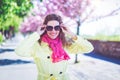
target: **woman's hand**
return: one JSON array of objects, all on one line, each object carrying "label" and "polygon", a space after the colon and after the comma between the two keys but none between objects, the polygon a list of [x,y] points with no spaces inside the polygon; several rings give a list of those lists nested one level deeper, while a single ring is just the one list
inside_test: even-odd
[{"label": "woman's hand", "polygon": [[38,26],[37,31],[38,34],[41,35],[45,32],[45,25],[41,25],[43,26]]},{"label": "woman's hand", "polygon": [[61,25],[62,31],[66,34],[72,37],[73,36],[75,35],[70,29],[62,24]]},{"label": "woman's hand", "polygon": [[75,34],[67,27],[65,27],[62,23],[61,28],[62,26],[62,31],[69,36],[74,40],[78,39],[77,38],[76,34]]}]

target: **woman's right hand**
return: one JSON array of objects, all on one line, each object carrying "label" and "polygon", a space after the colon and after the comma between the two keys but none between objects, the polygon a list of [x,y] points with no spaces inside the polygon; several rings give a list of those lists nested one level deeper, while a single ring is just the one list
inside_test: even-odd
[{"label": "woman's right hand", "polygon": [[38,34],[41,35],[45,32],[45,25],[41,25],[43,26],[38,26],[37,31]]}]

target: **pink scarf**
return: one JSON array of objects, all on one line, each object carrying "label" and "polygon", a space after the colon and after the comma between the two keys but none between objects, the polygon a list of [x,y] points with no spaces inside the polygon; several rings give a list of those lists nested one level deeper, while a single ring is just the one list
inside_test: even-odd
[{"label": "pink scarf", "polygon": [[52,50],[53,51],[51,56],[52,60],[53,63],[58,62],[63,60],[67,60],[71,58],[67,55],[67,54],[63,48],[62,42],[60,38],[56,37],[58,38],[54,39],[49,38],[47,34],[46,34],[42,36],[42,41],[48,43],[49,46]]}]

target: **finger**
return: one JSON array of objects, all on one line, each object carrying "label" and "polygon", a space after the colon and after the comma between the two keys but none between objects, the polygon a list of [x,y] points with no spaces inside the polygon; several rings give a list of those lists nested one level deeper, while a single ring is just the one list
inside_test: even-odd
[{"label": "finger", "polygon": [[62,24],[60,25],[62,29],[67,30],[66,26],[65,26]]},{"label": "finger", "polygon": [[68,28],[64,26],[61,28],[65,31],[68,31]]},{"label": "finger", "polygon": [[41,29],[41,31],[46,29],[44,28],[46,27],[41,27],[40,31]]},{"label": "finger", "polygon": [[44,30],[45,29],[45,25],[42,25],[40,30]]}]

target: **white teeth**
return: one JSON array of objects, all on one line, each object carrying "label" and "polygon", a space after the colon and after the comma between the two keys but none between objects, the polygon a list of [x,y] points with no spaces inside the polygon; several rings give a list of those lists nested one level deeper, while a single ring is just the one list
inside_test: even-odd
[{"label": "white teeth", "polygon": [[50,34],[53,35],[57,35],[55,34]]},{"label": "white teeth", "polygon": [[52,35],[50,36],[54,36],[56,35]]}]

